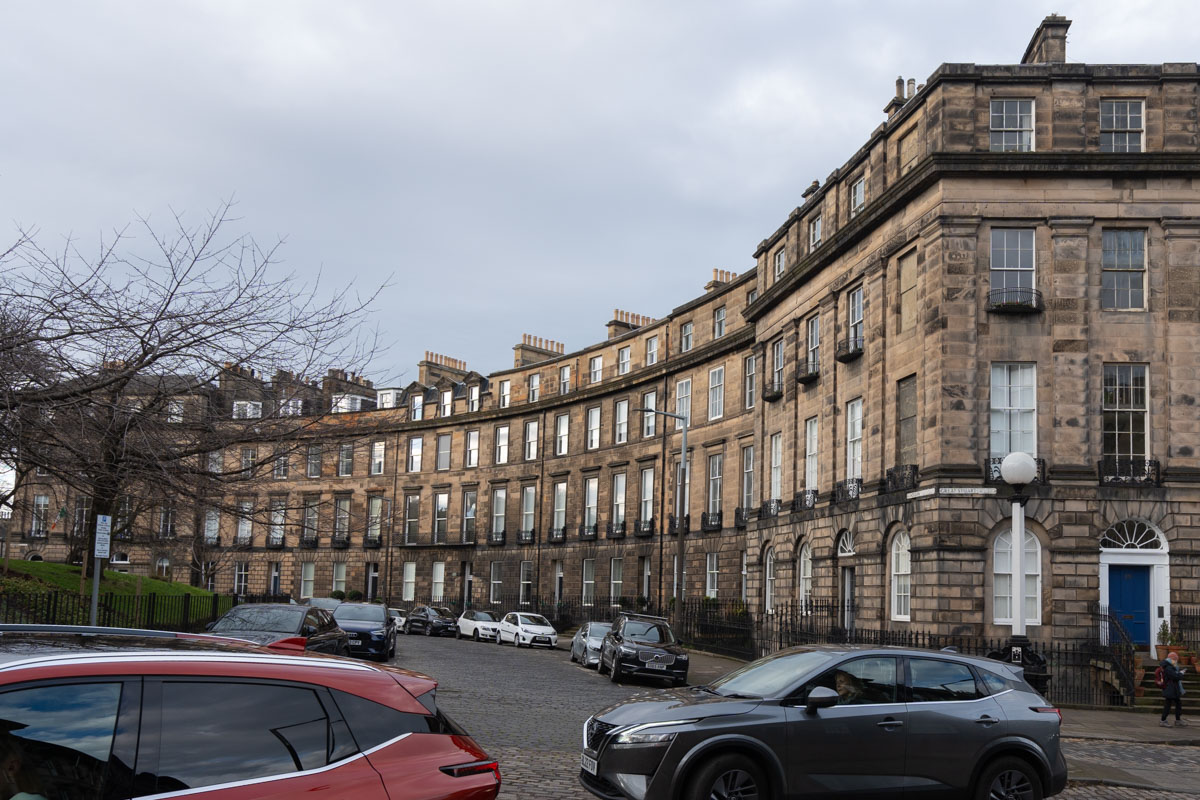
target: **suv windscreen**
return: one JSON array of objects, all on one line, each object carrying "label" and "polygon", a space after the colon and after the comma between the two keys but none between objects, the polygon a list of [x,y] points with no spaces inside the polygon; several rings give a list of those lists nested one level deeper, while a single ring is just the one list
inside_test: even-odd
[{"label": "suv windscreen", "polygon": [[722,695],[741,695],[761,697],[778,697],[805,674],[821,667],[837,656],[823,651],[802,651],[777,653],[746,665],[709,684],[710,689]]},{"label": "suv windscreen", "polygon": [[248,605],[233,608],[217,621],[211,632],[266,631],[284,633],[293,633],[299,629],[301,620],[308,609],[301,606],[291,607],[257,607]]},{"label": "suv windscreen", "polygon": [[660,623],[656,623],[631,620],[627,620],[624,625],[623,634],[625,638],[644,643],[655,644],[671,644],[675,642],[675,638],[670,628]]},{"label": "suv windscreen", "polygon": [[335,620],[364,621],[375,621],[381,623],[386,622],[386,613],[382,606],[363,606],[341,605],[332,613]]}]

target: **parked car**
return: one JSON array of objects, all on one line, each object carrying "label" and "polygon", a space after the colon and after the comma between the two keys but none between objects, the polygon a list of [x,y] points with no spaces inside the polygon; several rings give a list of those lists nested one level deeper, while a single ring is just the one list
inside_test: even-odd
[{"label": "parked car", "polygon": [[667,678],[676,686],[686,685],[689,663],[688,654],[678,643],[666,619],[661,617],[630,613],[620,613],[617,617],[611,629],[603,638],[597,670],[602,674],[608,673],[614,683],[624,677],[641,676]]},{"label": "parked car", "polygon": [[517,646],[543,646],[551,648],[557,647],[557,632],[549,622],[541,615],[524,612],[510,612],[504,616],[499,625],[496,643],[503,644],[506,640]]},{"label": "parked car", "polygon": [[396,629],[394,621],[383,605],[369,603],[341,603],[333,613],[334,620],[348,633],[350,650],[352,655],[385,660],[394,657],[396,649]]},{"label": "parked car", "polygon": [[406,618],[403,627],[404,633],[423,632],[427,635],[446,635],[452,633],[456,630],[456,620],[448,608],[420,605],[413,608]]},{"label": "parked car", "polygon": [[590,668],[598,667],[600,660],[600,652],[603,640],[612,627],[612,623],[602,622],[586,622],[578,630],[572,640],[570,660]]},{"label": "parked car", "polygon": [[409,610],[405,608],[391,607],[387,609],[390,617],[391,616],[394,621],[397,630],[401,630]]},{"label": "parked car", "polygon": [[468,609],[461,614],[456,623],[456,638],[469,637],[476,641],[485,640],[494,640],[498,636],[499,620],[490,612],[482,610],[474,610]]},{"label": "parked car", "polygon": [[207,628],[212,633],[265,645],[282,639],[293,638],[305,640],[304,649],[341,655],[350,655],[349,637],[327,610],[302,605],[280,604],[242,604],[232,608]]},{"label": "parked car", "polygon": [[98,628],[38,631],[39,626],[0,626],[0,749],[4,754],[4,785],[20,797],[127,798],[149,795],[239,799],[301,797],[313,800],[397,800],[427,798],[494,800],[501,784],[497,763],[436,706],[436,680],[413,672],[298,651],[281,653],[253,645],[224,642],[212,637]]},{"label": "parked car", "polygon": [[305,603],[310,606],[324,609],[331,612],[337,608],[343,601],[333,598],[322,598],[314,597],[306,600]]},{"label": "parked car", "polygon": [[1036,800],[1063,791],[1068,772],[1059,744],[1061,714],[1025,682],[1021,668],[994,660],[912,649],[841,646],[806,646],[787,649],[739,668],[711,684],[635,696],[590,718],[585,725],[580,780],[595,795],[610,799],[633,795],[617,787],[634,787],[642,800],[724,797],[862,797],[893,789],[913,795],[961,798],[1018,798]]}]

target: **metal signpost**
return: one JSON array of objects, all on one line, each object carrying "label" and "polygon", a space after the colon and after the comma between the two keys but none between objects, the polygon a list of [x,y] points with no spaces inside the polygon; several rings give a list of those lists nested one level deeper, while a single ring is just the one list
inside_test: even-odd
[{"label": "metal signpost", "polygon": [[96,522],[96,535],[93,562],[92,597],[91,603],[90,624],[96,627],[98,618],[98,606],[99,586],[102,573],[102,561],[108,559],[110,555],[111,533],[111,516],[105,515],[97,515]]}]

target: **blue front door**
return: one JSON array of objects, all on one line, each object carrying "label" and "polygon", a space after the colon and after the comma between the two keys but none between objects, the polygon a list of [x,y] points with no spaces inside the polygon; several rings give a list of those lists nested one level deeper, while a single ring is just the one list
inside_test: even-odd
[{"label": "blue front door", "polygon": [[1122,625],[1136,644],[1150,644],[1150,566],[1129,566],[1109,565],[1109,596],[1110,612]]}]

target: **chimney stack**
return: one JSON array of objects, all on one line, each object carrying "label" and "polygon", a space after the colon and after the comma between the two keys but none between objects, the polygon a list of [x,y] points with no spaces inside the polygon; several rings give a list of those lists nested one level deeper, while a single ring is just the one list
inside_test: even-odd
[{"label": "chimney stack", "polygon": [[738,274],[729,270],[714,268],[712,272],[712,280],[704,286],[706,292],[711,292],[731,282],[737,278]]},{"label": "chimney stack", "polygon": [[1044,18],[1031,39],[1021,60],[1022,64],[1066,63],[1066,40],[1071,21],[1060,15],[1052,14]]},{"label": "chimney stack", "polygon": [[514,367],[520,367],[547,360],[565,352],[565,347],[563,343],[526,333],[522,335],[521,343],[513,347],[514,353]]},{"label": "chimney stack", "polygon": [[906,99],[910,99],[914,96],[915,92],[915,85],[916,83],[914,78],[909,78],[907,81],[907,90]]},{"label": "chimney stack", "polygon": [[638,328],[653,323],[655,320],[647,316],[618,309],[613,309],[613,319],[607,325],[608,339],[612,339]]}]

